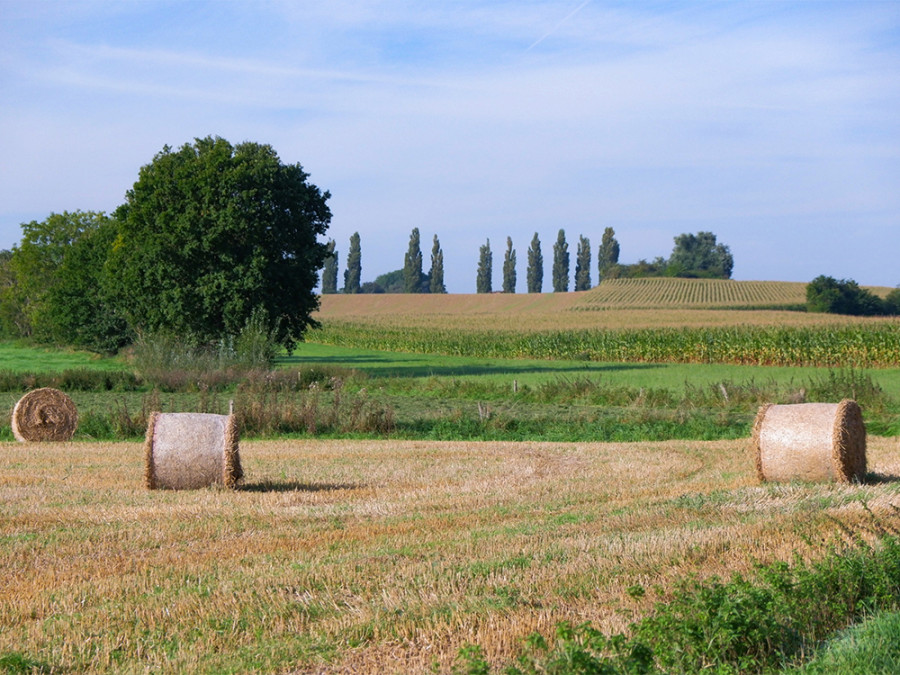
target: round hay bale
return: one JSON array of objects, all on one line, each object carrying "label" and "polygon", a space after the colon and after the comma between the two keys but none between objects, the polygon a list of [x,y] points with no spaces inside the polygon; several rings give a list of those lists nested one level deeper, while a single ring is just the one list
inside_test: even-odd
[{"label": "round hay bale", "polygon": [[859,405],[855,401],[847,399],[838,404],[814,403],[783,405],[765,405],[760,408],[753,426],[753,449],[755,453],[757,473],[761,481],[787,482],[793,480],[818,481],[863,482],[866,472],[866,431]]},{"label": "round hay bale", "polygon": [[238,449],[239,435],[234,415],[220,415],[200,413],[156,413],[150,416],[145,443],[146,472],[145,477],[146,486],[150,489],[195,489],[215,485],[233,488],[243,475]]},{"label": "round hay bale", "polygon": [[13,410],[11,422],[12,431],[16,439],[20,442],[70,441],[74,435],[78,421],[77,409],[71,398],[61,391],[51,388],[41,388],[29,392],[18,401]]}]

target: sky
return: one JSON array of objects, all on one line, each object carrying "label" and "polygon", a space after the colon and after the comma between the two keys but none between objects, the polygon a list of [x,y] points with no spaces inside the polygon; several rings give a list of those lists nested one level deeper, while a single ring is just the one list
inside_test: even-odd
[{"label": "sky", "polygon": [[809,281],[821,274],[880,287],[900,284],[900,0],[659,2],[586,0],[306,1],[0,0],[0,249],[13,247],[21,238],[21,224],[64,211],[113,211],[157,152],[208,136],[270,144],[284,163],[300,163],[316,186],[331,193],[332,220],[326,237],[335,239],[342,279],[351,234],[360,232],[364,282],[401,267],[413,228],[419,228],[426,271],[435,234],[443,247],[448,292],[474,293],[479,247],[489,239],[493,255],[493,288],[500,289],[507,236],[517,252],[519,293],[525,291],[527,248],[537,232],[545,262],[544,291],[551,290],[552,247],[561,228],[569,244],[572,274],[578,236],[590,238],[594,262],[605,227],[614,228],[622,264],[669,256],[679,233],[711,232],[733,253],[735,280]]}]

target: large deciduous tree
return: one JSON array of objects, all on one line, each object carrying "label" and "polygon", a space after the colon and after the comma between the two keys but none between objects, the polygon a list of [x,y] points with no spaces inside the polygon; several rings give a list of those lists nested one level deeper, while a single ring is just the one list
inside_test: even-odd
[{"label": "large deciduous tree", "polygon": [[300,164],[283,164],[271,146],[247,142],[234,146],[222,138],[207,137],[173,150],[167,146],[140,170],[139,177],[116,214],[120,229],[107,263],[108,277],[130,324],[138,331],[167,331],[198,342],[209,342],[229,334],[237,334],[252,316],[265,315],[276,340],[290,350],[308,328],[315,323],[311,315],[319,304],[314,292],[327,250],[316,238],[325,233],[332,215],[327,205],[330,194],[310,183]]},{"label": "large deciduous tree", "polygon": [[543,258],[541,250],[541,243],[537,232],[535,233],[530,245],[528,252],[527,285],[528,293],[541,293],[543,280]]},{"label": "large deciduous tree", "polygon": [[503,272],[503,284],[502,289],[504,293],[516,293],[516,288],[517,277],[516,268],[516,253],[513,246],[511,237],[507,237],[507,248],[504,255]]},{"label": "large deciduous tree", "polygon": [[591,287],[591,247],[590,240],[586,237],[580,235],[576,255],[575,283],[574,290],[579,291],[589,290]]},{"label": "large deciduous tree", "polygon": [[570,257],[564,229],[559,229],[557,240],[553,248],[553,288],[554,292],[567,292],[569,287],[569,279]]},{"label": "large deciduous tree", "polygon": [[734,262],[728,246],[716,243],[716,235],[710,232],[700,232],[696,234],[682,234],[674,238],[675,246],[668,262],[667,274],[682,277],[721,278],[731,278]]}]

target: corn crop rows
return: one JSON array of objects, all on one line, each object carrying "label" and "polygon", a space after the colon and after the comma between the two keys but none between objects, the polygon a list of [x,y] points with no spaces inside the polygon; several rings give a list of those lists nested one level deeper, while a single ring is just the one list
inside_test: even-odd
[{"label": "corn crop rows", "polygon": [[455,330],[450,328],[398,327],[332,320],[307,335],[311,342],[363,349],[475,357],[580,360],[619,362],[700,363],[837,367],[900,367],[900,322],[832,326],[758,326],[616,330],[539,331],[532,332],[501,330]]},{"label": "corn crop rows", "polygon": [[744,307],[805,304],[805,284],[799,283],[795,284],[779,282],[717,280],[705,279],[650,278],[616,279],[606,280],[584,297],[578,306],[585,309],[608,306],[637,308],[642,307]]}]

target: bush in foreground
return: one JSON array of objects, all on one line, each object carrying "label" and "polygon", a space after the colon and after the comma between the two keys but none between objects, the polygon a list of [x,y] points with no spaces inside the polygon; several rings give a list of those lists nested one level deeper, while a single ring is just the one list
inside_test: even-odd
[{"label": "bush in foreground", "polygon": [[[862,618],[881,612],[896,612],[900,606],[900,544],[891,536],[884,536],[871,545],[860,541],[840,549],[832,549],[824,559],[813,563],[777,564],[761,567],[755,580],[736,575],[727,583],[717,578],[706,581],[688,580],[676,589],[670,601],[658,604],[652,615],[632,625],[631,635],[607,636],[589,625],[559,624],[552,639],[536,634],[529,637],[518,662],[502,671],[508,675],[562,674],[703,673],[773,673],[807,659],[827,638]],[[469,646],[460,652],[456,671],[462,673],[484,673],[491,672],[478,646]],[[644,589],[635,586],[629,591],[639,595]]]}]

